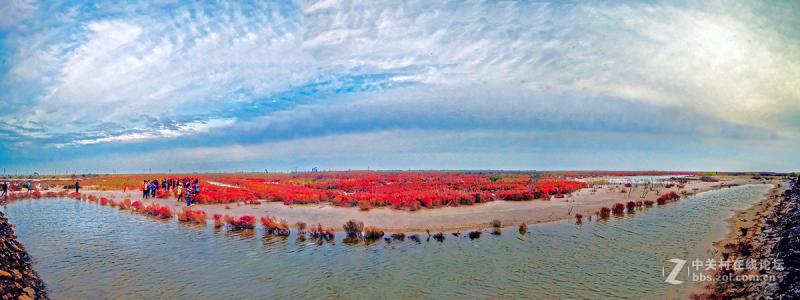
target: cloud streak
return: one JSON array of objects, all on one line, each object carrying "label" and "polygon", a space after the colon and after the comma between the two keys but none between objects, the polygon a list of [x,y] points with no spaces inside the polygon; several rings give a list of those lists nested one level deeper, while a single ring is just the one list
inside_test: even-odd
[{"label": "cloud streak", "polygon": [[[800,56],[800,20],[783,12],[798,8],[796,3],[729,5],[722,3],[680,3],[665,1],[642,3],[549,3],[474,1],[441,2],[415,1],[398,3],[325,0],[271,3],[234,1],[125,3],[105,2],[34,3],[25,1],[9,1],[19,16],[0,24],[7,32],[1,37],[0,114],[0,156],[8,160],[26,158],[18,152],[41,148],[65,159],[77,159],[89,149],[120,153],[131,147],[145,151],[167,151],[188,145],[204,150],[212,141],[238,147],[338,136],[369,135],[381,132],[428,131],[435,135],[479,131],[502,136],[508,132],[579,132],[592,136],[613,132],[691,140],[739,140],[738,150],[747,142],[762,141],[797,144],[800,139]],[[595,141],[597,148],[614,148],[609,142]]]}]

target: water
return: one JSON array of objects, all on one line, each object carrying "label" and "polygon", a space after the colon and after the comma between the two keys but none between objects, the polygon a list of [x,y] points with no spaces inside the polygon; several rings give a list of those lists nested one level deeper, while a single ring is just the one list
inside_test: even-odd
[{"label": "water", "polygon": [[377,298],[481,299],[514,298],[684,298],[691,285],[665,285],[661,269],[667,259],[705,257],[712,241],[724,233],[724,220],[733,208],[748,207],[769,189],[767,185],[750,185],[703,193],[663,207],[648,209],[620,219],[575,225],[571,220],[530,226],[531,233],[522,237],[511,227],[498,238],[486,233],[477,241],[447,235],[444,243],[422,240],[421,245],[408,239],[403,242],[348,245],[341,242],[343,234],[339,233],[335,242],[321,245],[297,241],[294,233],[288,238],[264,238],[262,232],[239,232],[217,231],[210,227],[180,225],[173,221],[161,221],[90,203],[66,199],[22,201],[7,205],[3,209],[16,226],[17,234],[34,259],[34,265],[45,281],[54,299],[145,298]]},{"label": "water", "polygon": [[634,176],[612,177],[608,177],[607,181],[612,184],[623,184],[627,183],[638,184],[659,184],[676,183],[674,178],[680,178],[689,177],[689,175],[659,175],[657,176]]}]

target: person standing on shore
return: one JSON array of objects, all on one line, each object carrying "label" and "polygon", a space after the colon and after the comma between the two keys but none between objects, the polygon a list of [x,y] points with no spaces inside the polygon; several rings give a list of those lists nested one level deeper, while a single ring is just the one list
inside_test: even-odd
[{"label": "person standing on shore", "polygon": [[190,187],[188,185],[185,190],[187,207],[191,206],[193,200],[192,197],[192,191]]},{"label": "person standing on shore", "polygon": [[2,195],[0,196],[6,197],[7,195],[8,190],[8,186],[7,182],[3,182],[0,186],[2,189]]},{"label": "person standing on shore", "polygon": [[147,180],[144,180],[141,189],[143,194],[142,195],[143,198],[141,199],[147,199],[149,195],[149,185]]},{"label": "person standing on shore", "polygon": [[195,179],[193,185],[194,194],[198,194],[200,193],[200,189],[199,180],[197,179]]},{"label": "person standing on shore", "polygon": [[79,193],[80,186],[80,182],[78,181],[76,181],[75,184],[75,193]]},{"label": "person standing on shore", "polygon": [[182,202],[183,194],[184,194],[183,189],[179,188],[176,188],[177,196],[177,202]]},{"label": "person standing on shore", "polygon": [[32,181],[28,181],[27,184],[27,193],[31,193],[32,191]]}]

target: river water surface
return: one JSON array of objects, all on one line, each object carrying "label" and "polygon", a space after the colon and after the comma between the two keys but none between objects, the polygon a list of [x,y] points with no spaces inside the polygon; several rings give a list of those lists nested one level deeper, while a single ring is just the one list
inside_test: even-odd
[{"label": "river water surface", "polygon": [[498,237],[486,233],[477,241],[447,234],[445,242],[427,241],[424,232],[420,244],[410,240],[351,245],[342,242],[343,233],[338,233],[335,242],[318,245],[309,240],[299,242],[294,232],[289,238],[265,237],[263,232],[231,232],[210,227],[180,225],[173,221],[160,221],[92,203],[66,199],[30,200],[14,202],[2,208],[16,228],[17,234],[33,258],[34,265],[48,286],[53,299],[164,298],[206,299],[211,298],[432,298],[479,298],[632,298],[685,298],[692,285],[669,285],[664,283],[663,266],[668,274],[673,265],[663,262],[671,258],[692,259],[709,257],[711,242],[725,233],[724,219],[731,215],[731,210],[744,208],[755,202],[770,188],[766,185],[749,185],[702,193],[661,207],[647,209],[625,217],[577,225],[571,220],[529,226],[529,234],[522,236],[513,228],[508,228]]}]

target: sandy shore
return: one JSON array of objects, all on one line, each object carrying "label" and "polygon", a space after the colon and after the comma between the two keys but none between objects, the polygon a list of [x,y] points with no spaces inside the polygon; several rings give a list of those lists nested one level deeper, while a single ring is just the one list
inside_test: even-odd
[{"label": "sandy shore", "polygon": [[[644,200],[655,200],[658,196],[656,191],[647,191],[642,187],[635,187],[629,192],[622,193],[623,185],[609,185],[595,190],[588,188],[576,192],[568,198],[550,200],[516,201],[497,201],[469,206],[449,207],[419,210],[414,212],[385,208],[377,208],[367,211],[361,211],[356,208],[338,207],[326,204],[312,205],[292,205],[288,206],[278,202],[265,202],[260,205],[233,204],[223,205],[196,205],[191,208],[205,211],[208,215],[219,214],[235,216],[252,215],[258,217],[267,215],[287,220],[292,224],[298,221],[337,228],[350,219],[362,220],[366,225],[376,226],[390,232],[436,230],[449,231],[473,229],[479,227],[488,228],[490,220],[499,219],[506,226],[515,226],[521,223],[533,224],[574,218],[576,212],[586,216],[594,215],[601,207],[610,207],[615,203]],[[743,176],[718,176],[719,182],[704,182],[697,180],[688,181],[685,190],[693,194],[718,188],[722,185],[737,185],[763,182]],[[90,189],[81,192],[121,200],[127,198],[134,200],[142,200],[140,191],[95,191]],[[155,201],[168,206],[178,211],[186,206],[173,199],[144,200],[146,204]],[[674,191],[678,192],[677,187],[659,189],[658,194]]]}]

